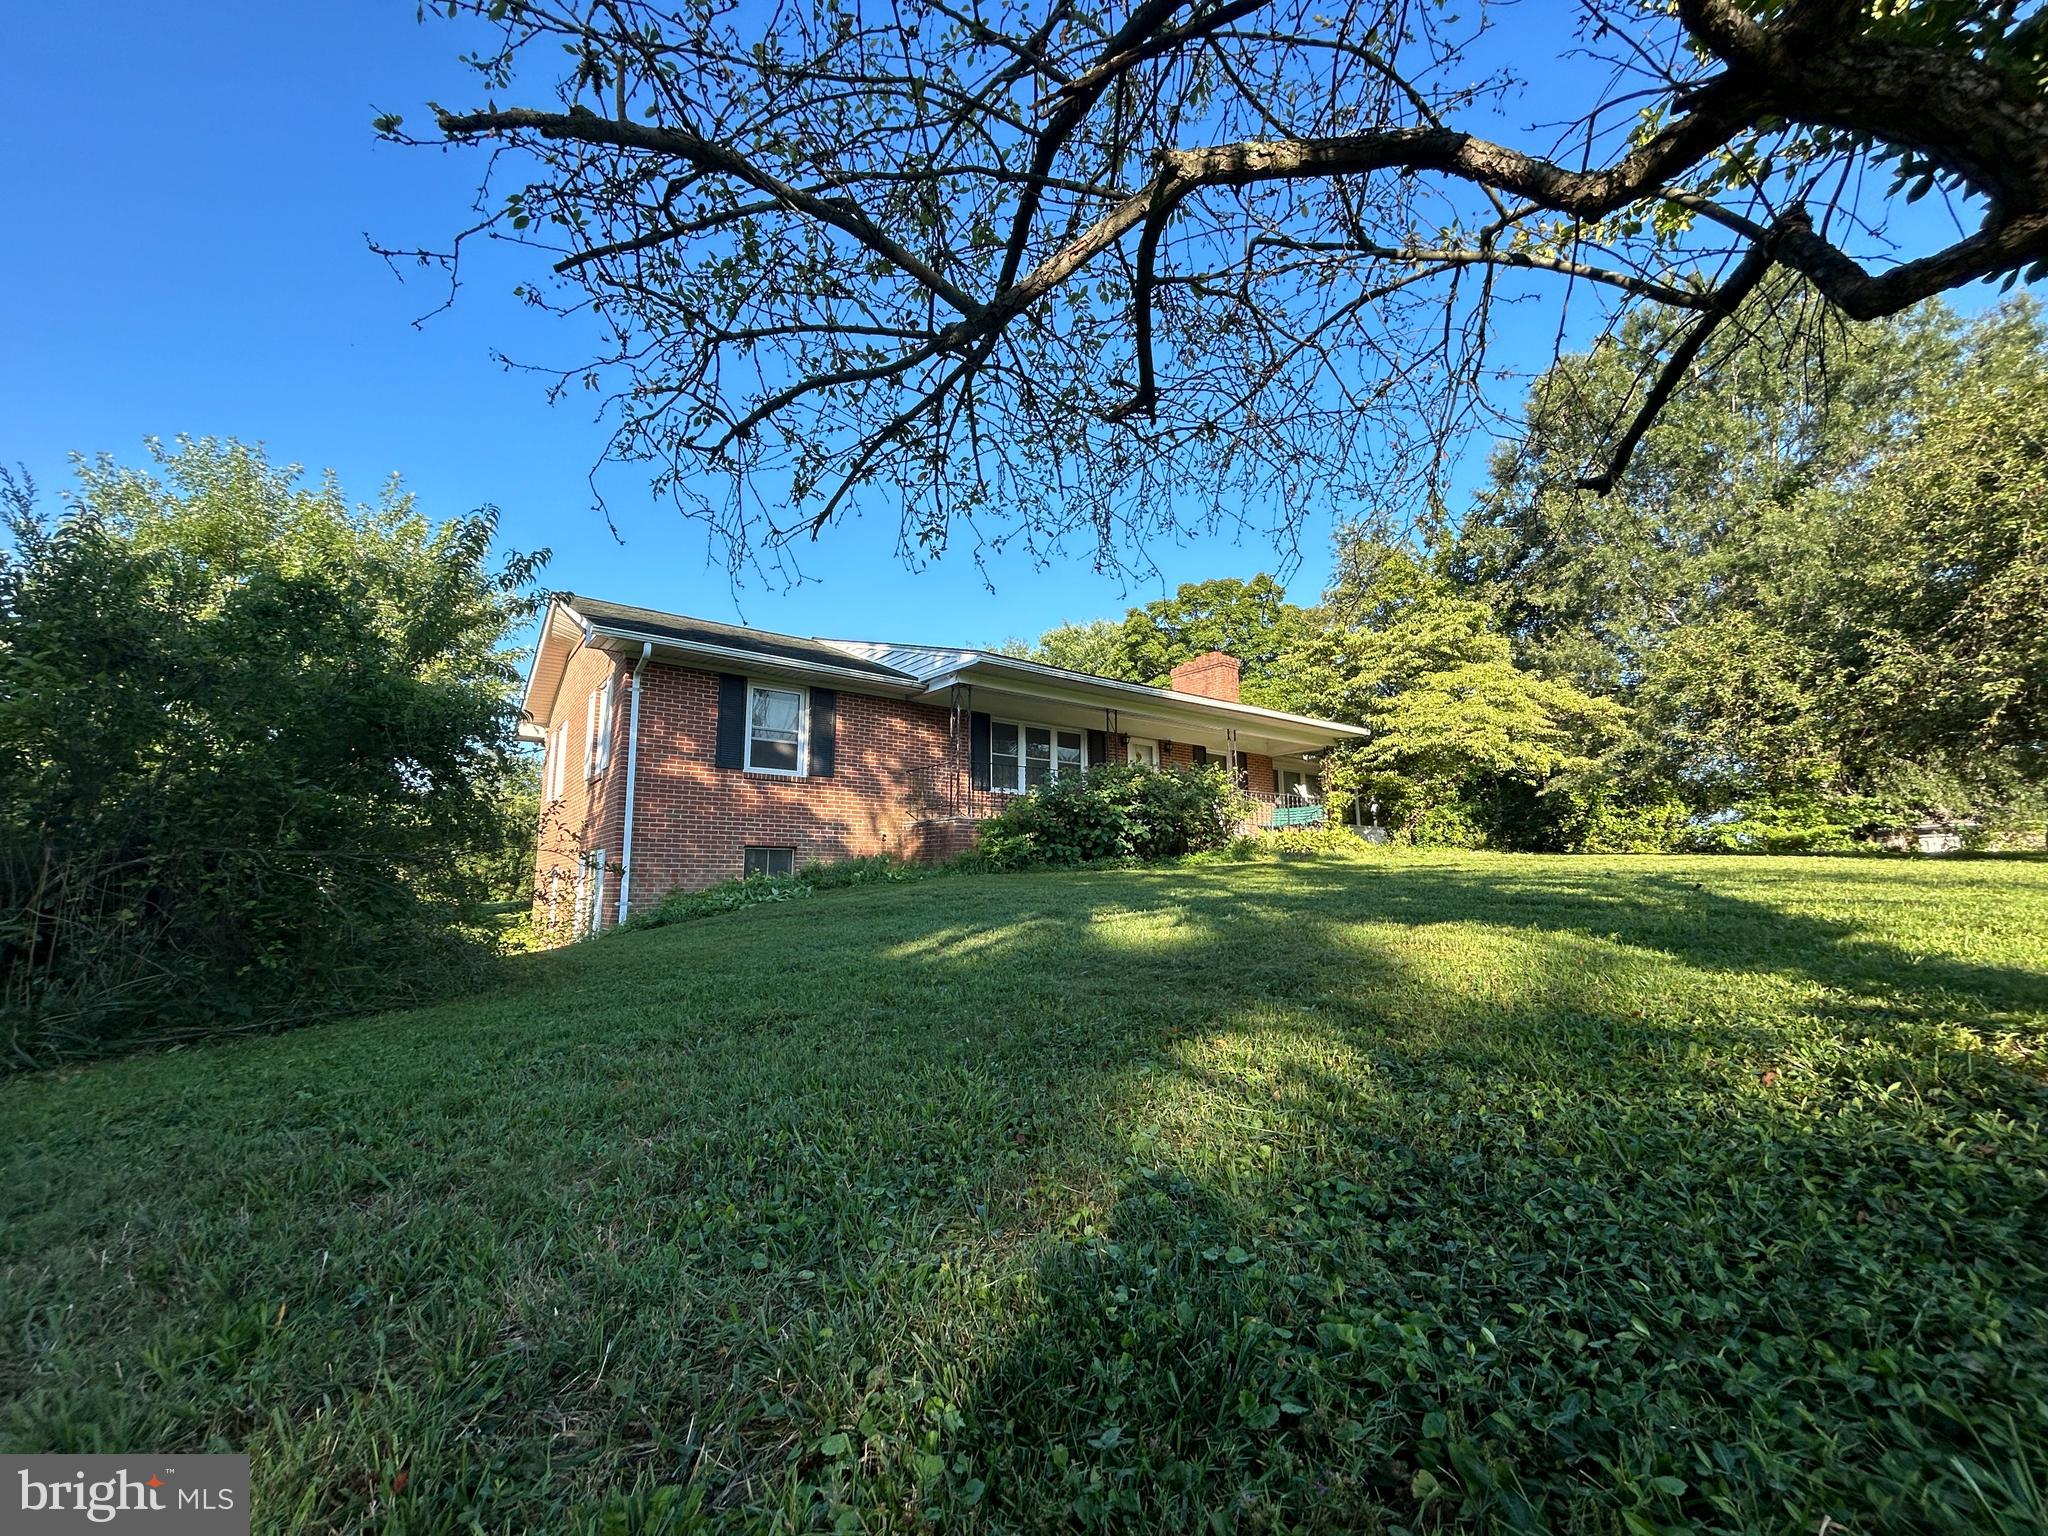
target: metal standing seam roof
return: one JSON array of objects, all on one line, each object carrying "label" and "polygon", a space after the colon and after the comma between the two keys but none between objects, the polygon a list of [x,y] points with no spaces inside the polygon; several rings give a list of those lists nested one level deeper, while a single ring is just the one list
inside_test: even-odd
[{"label": "metal standing seam roof", "polygon": [[987,653],[971,648],[940,647],[880,642],[839,640],[823,642],[891,668],[921,682],[971,665]]},{"label": "metal standing seam roof", "polygon": [[715,646],[784,661],[871,673],[878,680],[902,684],[922,678],[845,646],[812,638],[780,634],[569,594],[563,599],[575,613],[598,624],[689,644]]},{"label": "metal standing seam roof", "polygon": [[979,664],[1015,670],[1056,680],[1068,680],[1148,697],[1163,704],[1207,706],[1304,727],[1342,731],[1363,731],[1362,727],[1276,709],[1098,675],[993,651],[842,640],[825,642],[882,659],[928,682],[933,678]]}]

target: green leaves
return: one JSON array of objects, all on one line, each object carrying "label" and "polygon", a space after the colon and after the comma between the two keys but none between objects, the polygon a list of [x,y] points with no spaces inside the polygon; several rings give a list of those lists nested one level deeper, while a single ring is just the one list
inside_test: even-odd
[{"label": "green leaves", "polygon": [[150,1034],[183,1037],[403,1000],[474,977],[485,956],[458,925],[482,890],[483,861],[501,848],[514,768],[508,634],[529,612],[523,576],[492,568],[493,514],[431,524],[394,482],[375,505],[351,505],[331,479],[314,485],[236,441],[182,440],[152,446],[153,470],[84,461],[72,511],[54,526],[22,514],[0,571],[0,648],[10,676],[0,702],[0,994],[19,1060],[92,1052]]},{"label": "green leaves", "polygon": [[1221,767],[1153,769],[1133,764],[1112,763],[1048,779],[1029,793],[1013,797],[1000,814],[983,825],[980,841],[981,858],[993,869],[1021,869],[1043,864],[1068,865],[1120,858],[1156,859],[1221,847],[1234,832],[1236,794]]},{"label": "green leaves", "polygon": [[[2048,774],[2032,745],[2048,707],[2038,683],[2048,600],[2048,461],[2037,424],[2048,416],[2048,330],[2031,300],[2013,303],[1971,323],[1940,307],[1836,335],[1800,289],[1765,294],[1729,341],[1704,359],[1700,384],[1651,429],[1627,481],[1604,499],[1562,489],[1637,395],[1641,376],[1670,343],[1661,326],[1626,325],[1617,342],[1560,362],[1530,393],[1525,448],[1503,459],[1444,555],[1462,590],[1496,606],[1522,666],[1636,707],[1627,747],[1569,791],[1587,809],[1578,844],[1672,846],[1690,837],[1723,846],[1845,846],[1861,830],[1931,817],[2009,827],[2039,820]],[[1809,389],[1801,359],[1825,345],[1826,381]],[[1743,827],[1674,825],[1739,808]],[[1928,168],[1901,160],[1902,188]],[[1479,746],[1500,746],[1475,719]]]}]

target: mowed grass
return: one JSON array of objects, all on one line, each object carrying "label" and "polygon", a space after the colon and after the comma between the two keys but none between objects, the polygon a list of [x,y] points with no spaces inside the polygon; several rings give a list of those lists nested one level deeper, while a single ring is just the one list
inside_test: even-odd
[{"label": "mowed grass", "polygon": [[1469,856],[934,880],[849,890],[520,960],[504,989],[461,1004],[0,1083],[0,1441],[14,1451],[236,1448],[254,1453],[256,1527],[269,1531],[1004,1530],[1409,1530],[2040,1531],[2048,1521],[2047,863]]}]

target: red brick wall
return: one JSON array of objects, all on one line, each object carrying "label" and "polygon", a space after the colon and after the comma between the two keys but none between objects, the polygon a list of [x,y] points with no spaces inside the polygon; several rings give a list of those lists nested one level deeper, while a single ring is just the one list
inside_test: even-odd
[{"label": "red brick wall", "polygon": [[[980,821],[1000,810],[1009,797],[970,787],[968,717],[940,706],[837,691],[834,775],[790,778],[716,766],[719,679],[715,673],[650,663],[642,672],[630,896],[632,910],[644,909],[674,889],[701,889],[742,874],[747,846],[794,847],[797,865],[884,853],[911,859],[941,860],[972,848]],[[624,799],[631,711],[630,666],[604,652],[581,650],[571,659],[548,729],[567,720],[567,758],[561,799],[544,807],[536,858],[535,922],[546,922],[550,874],[555,879],[555,933],[567,939],[575,909],[575,883],[584,855],[601,848],[608,854],[599,917],[604,926],[617,921],[624,846]],[[585,728],[588,696],[609,677],[618,681],[609,766],[594,779],[586,777]],[[1270,758],[1250,758],[1250,788],[1272,791]],[[1190,764],[1192,747],[1174,742],[1162,761]],[[1109,759],[1125,759],[1125,738],[1110,736]]]},{"label": "red brick wall", "polygon": [[951,710],[841,691],[837,696],[834,775],[788,778],[715,766],[719,679],[715,674],[653,664],[643,674],[632,905],[642,907],[671,889],[705,887],[742,874],[746,846],[795,847],[797,864],[882,853],[917,856],[913,825],[980,808],[975,803],[994,798],[967,791],[967,719],[962,715],[955,744]]},{"label": "red brick wall", "polygon": [[1218,700],[1237,702],[1240,697],[1241,663],[1238,658],[1223,652],[1212,650],[1178,665],[1169,672],[1169,685],[1174,691],[1202,696]]},{"label": "red brick wall", "polygon": [[[622,857],[626,724],[630,696],[624,687],[616,690],[610,760],[604,773],[589,777],[587,743],[588,699],[593,689],[626,674],[616,658],[605,652],[583,648],[571,658],[550,724],[549,751],[554,750],[552,731],[557,724],[567,722],[561,798],[543,804],[537,846],[534,899],[535,924],[548,924],[552,876],[554,928],[566,938],[574,916],[576,881],[583,854],[603,848],[608,856],[603,882],[603,920],[609,922],[616,910],[619,865]],[[543,792],[548,787],[544,760]]]}]

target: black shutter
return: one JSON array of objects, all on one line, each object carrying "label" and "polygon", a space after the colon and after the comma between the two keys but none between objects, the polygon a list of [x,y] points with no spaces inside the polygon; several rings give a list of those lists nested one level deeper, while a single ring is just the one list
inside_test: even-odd
[{"label": "black shutter", "polygon": [[810,691],[809,748],[808,772],[811,776],[830,777],[834,775],[836,747],[836,694],[834,690],[814,687]]},{"label": "black shutter", "polygon": [[1208,753],[1204,746],[1197,744],[1192,747],[1192,761],[1195,766],[1204,766],[1208,761]]},{"label": "black shutter", "polygon": [[1090,766],[1098,765],[1108,761],[1108,738],[1105,730],[1088,730],[1087,735],[1087,744],[1088,762]]},{"label": "black shutter", "polygon": [[715,762],[718,768],[740,769],[744,767],[744,752],[748,691],[746,678],[738,675],[720,674],[719,679],[719,709],[716,733]]},{"label": "black shutter", "polygon": [[982,712],[970,712],[970,777],[972,788],[987,791],[990,787],[990,715]]}]

